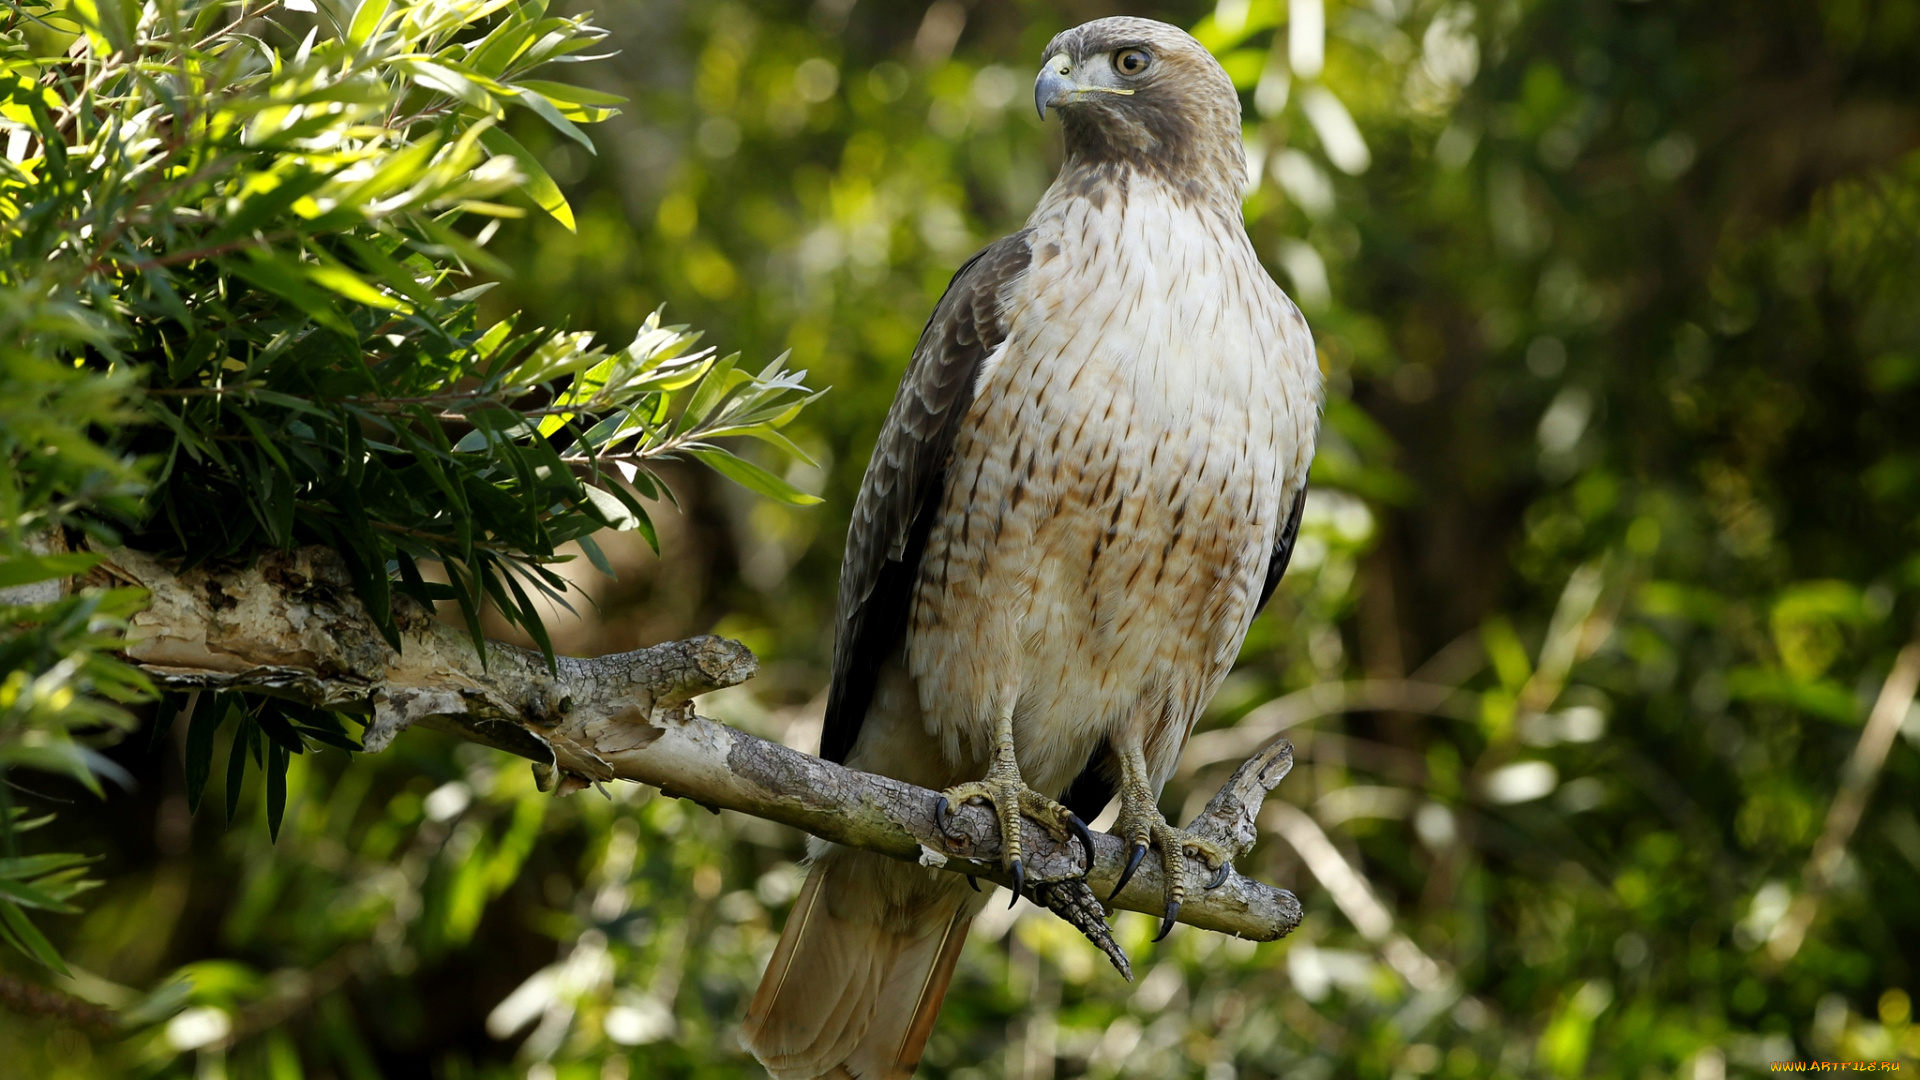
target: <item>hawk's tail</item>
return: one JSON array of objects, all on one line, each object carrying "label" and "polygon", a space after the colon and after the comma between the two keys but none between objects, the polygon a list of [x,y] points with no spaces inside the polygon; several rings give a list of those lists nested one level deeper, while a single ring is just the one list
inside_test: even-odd
[{"label": "hawk's tail", "polygon": [[914,1072],[945,996],[976,905],[959,879],[869,853],[834,848],[814,864],[743,1023],[741,1041],[777,1080],[843,1079],[904,1080]]}]

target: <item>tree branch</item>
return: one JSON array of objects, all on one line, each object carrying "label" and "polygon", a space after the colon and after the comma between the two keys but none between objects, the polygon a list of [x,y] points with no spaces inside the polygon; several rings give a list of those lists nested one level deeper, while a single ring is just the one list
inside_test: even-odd
[{"label": "tree branch", "polygon": [[[321,547],[271,554],[245,569],[200,567],[181,574],[153,556],[120,547],[89,575],[90,582],[136,584],[153,594],[150,607],[135,617],[125,655],[163,685],[176,690],[253,690],[368,716],[363,745],[377,753],[410,725],[436,728],[531,759],[542,790],[570,791],[615,778],[650,784],[668,794],[786,824],[831,841],[1005,884],[995,817],[985,806],[961,806],[944,834],[934,823],[935,792],[804,754],[694,714],[694,696],[741,682],[757,672],[756,658],[738,642],[708,636],[592,659],[558,658],[556,672],[535,651],[489,642],[484,665],[467,637],[408,596],[395,596],[395,617],[405,648],[395,654],[369,618],[337,553]],[[1233,873],[1219,889],[1192,892],[1179,911],[1180,922],[1258,940],[1275,940],[1294,929],[1302,913],[1293,894]],[[1242,854],[1252,846],[1261,802],[1292,766],[1292,746],[1279,739],[1244,763],[1191,827]],[[1028,831],[1024,857],[1028,882],[1069,879],[1080,864],[1080,851],[1036,827]],[[1163,905],[1164,871],[1156,852],[1148,856],[1114,906],[1158,915]],[[1112,889],[1127,856],[1122,840],[1100,834],[1089,884],[1103,897]]]}]

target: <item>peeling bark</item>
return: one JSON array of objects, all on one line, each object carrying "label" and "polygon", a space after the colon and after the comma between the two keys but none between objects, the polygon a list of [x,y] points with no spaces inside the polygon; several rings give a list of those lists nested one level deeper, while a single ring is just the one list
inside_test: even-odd
[{"label": "peeling bark", "polygon": [[[404,648],[396,654],[372,624],[338,555],[325,547],[270,554],[246,569],[201,567],[180,574],[153,555],[111,548],[89,582],[138,585],[153,594],[150,607],[134,618],[125,655],[161,684],[176,690],[252,690],[364,716],[366,751],[377,752],[414,724],[439,729],[530,759],[542,789],[568,793],[592,783],[622,779],[658,786],[664,793],[790,825],[828,840],[1005,884],[997,824],[985,806],[960,806],[945,833],[934,824],[935,792],[805,755],[694,714],[693,697],[747,680],[758,671],[755,657],[738,642],[707,636],[599,658],[558,658],[555,672],[534,651],[489,642],[484,665],[464,632],[439,622],[411,597],[394,597]],[[1256,940],[1279,939],[1298,925],[1301,908],[1292,893],[1232,873],[1219,889],[1190,892],[1178,921]],[[1261,801],[1292,765],[1291,745],[1277,740],[1240,767],[1193,824],[1194,830],[1243,854],[1252,845]],[[1081,854],[1037,826],[1028,831],[1024,856],[1028,882],[1060,881],[1076,874]],[[1152,852],[1112,906],[1160,914],[1165,870]],[[1127,855],[1122,840],[1099,834],[1089,884],[1101,897],[1111,890]]]}]

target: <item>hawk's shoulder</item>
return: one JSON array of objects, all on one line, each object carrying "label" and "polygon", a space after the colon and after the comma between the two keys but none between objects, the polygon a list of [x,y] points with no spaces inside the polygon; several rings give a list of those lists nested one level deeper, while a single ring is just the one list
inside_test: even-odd
[{"label": "hawk's shoulder", "polygon": [[922,333],[879,436],[855,505],[841,572],[832,677],[820,751],[822,757],[842,763],[853,746],[873,696],[880,668],[901,644],[925,538],[944,490],[948,464],[961,422],[970,408],[981,367],[1006,338],[1005,302],[1031,264],[1030,230],[1023,230],[987,246],[959,268]]}]

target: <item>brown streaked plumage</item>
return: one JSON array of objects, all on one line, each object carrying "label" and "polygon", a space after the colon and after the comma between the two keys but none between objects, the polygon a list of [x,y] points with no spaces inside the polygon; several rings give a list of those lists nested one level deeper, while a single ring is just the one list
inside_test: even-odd
[{"label": "brown streaked plumage", "polygon": [[[1319,373],[1306,323],[1260,265],[1244,233],[1238,200],[1245,172],[1236,92],[1215,60],[1182,31],[1144,19],[1104,19],[1058,35],[1046,50],[1035,103],[1061,112],[1067,163],[1023,230],[990,246],[960,269],[921,337],[872,457],[853,516],[843,568],[823,757],[996,805],[1018,880],[1019,812],[1065,827],[1121,797],[1120,835],[1160,849],[1170,868],[1169,916],[1222,853],[1169,827],[1153,805],[1195,722],[1285,568],[1300,513],[1320,403]],[[777,1078],[908,1076],[917,1062],[980,898],[953,875],[817,843],[814,867],[744,1024],[743,1040]]]}]

